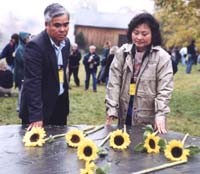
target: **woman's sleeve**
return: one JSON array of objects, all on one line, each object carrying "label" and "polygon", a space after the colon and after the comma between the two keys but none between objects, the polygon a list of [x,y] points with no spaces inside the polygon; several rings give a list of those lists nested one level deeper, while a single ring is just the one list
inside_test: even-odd
[{"label": "woman's sleeve", "polygon": [[173,89],[173,72],[171,60],[170,56],[166,53],[167,54],[162,55],[158,64],[157,75],[157,94],[155,100],[155,105],[156,117],[163,116],[165,116],[170,112],[169,103],[172,93]]},{"label": "woman's sleeve", "polygon": [[122,80],[123,68],[124,61],[122,49],[121,52],[119,49],[119,51],[115,56],[110,67],[109,72],[109,78],[106,90],[106,96],[105,100],[106,106],[106,114],[109,116],[113,116],[118,117],[119,103],[120,92]]}]

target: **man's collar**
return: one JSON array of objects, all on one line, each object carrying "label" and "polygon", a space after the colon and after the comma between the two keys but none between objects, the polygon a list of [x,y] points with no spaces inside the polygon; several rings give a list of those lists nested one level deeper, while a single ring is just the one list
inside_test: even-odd
[{"label": "man's collar", "polygon": [[55,49],[63,48],[65,45],[65,41],[64,40],[60,42],[60,46],[56,45],[56,44],[50,36],[49,38],[51,43],[53,47],[57,48]]}]

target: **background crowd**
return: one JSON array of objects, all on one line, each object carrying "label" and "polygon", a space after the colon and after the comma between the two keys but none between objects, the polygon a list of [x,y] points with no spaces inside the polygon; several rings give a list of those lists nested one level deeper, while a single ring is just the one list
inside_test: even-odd
[{"label": "background crowd", "polygon": [[[71,46],[71,53],[69,59],[68,79],[70,84],[71,75],[73,76],[74,82],[78,88],[80,86],[79,69],[80,64],[83,64],[85,68],[85,77],[84,88],[86,91],[89,89],[90,79],[90,75],[92,78],[92,87],[94,92],[97,92],[97,84],[107,84],[109,73],[109,68],[116,53],[119,47],[115,45],[112,45],[110,41],[106,41],[104,46],[100,52],[96,51],[96,45],[90,45],[88,49],[84,50],[82,49],[80,50],[77,44],[73,43]],[[25,47],[32,37],[31,33],[25,32],[19,32],[19,34],[13,33],[9,42],[3,49],[0,55],[0,60],[1,64],[0,69],[0,95],[2,96],[6,95],[11,96],[12,91],[13,87],[18,88],[19,94],[20,96],[20,91],[23,80],[24,72],[24,64],[23,55]],[[189,46],[166,48],[167,51],[171,56],[174,75],[178,70],[178,65],[185,66],[185,72],[189,75],[192,71],[192,66],[200,63],[200,55],[197,48],[195,44],[195,40],[190,40],[192,42],[187,45]],[[18,105],[17,110],[20,109]],[[85,50],[89,50],[88,52]]]}]

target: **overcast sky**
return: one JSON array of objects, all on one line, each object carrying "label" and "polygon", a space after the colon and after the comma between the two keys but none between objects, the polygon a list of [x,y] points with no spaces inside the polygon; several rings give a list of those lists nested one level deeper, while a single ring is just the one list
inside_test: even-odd
[{"label": "overcast sky", "polygon": [[[38,25],[37,29],[31,29],[37,32],[44,28],[44,25],[43,12],[46,6],[52,3],[53,3],[57,2],[61,4],[70,12],[77,12],[73,10],[77,9],[76,8],[78,3],[83,3],[83,1],[83,0],[57,0],[58,1],[52,0],[4,0],[3,3],[0,8],[0,23],[1,27],[0,30],[4,32],[6,29],[5,38],[6,38],[10,37],[7,35],[11,35],[14,29],[12,27],[12,21],[8,20],[8,17],[10,13],[22,22],[18,25],[20,26],[23,24],[20,24],[24,22],[28,19],[32,19],[32,21],[38,23],[37,26]],[[91,2],[96,2],[98,6],[98,8],[97,6],[98,11],[107,12],[119,12],[119,9],[127,6],[132,10],[145,10],[151,13],[153,12],[154,4],[153,5],[153,0],[85,0],[84,1]]]},{"label": "overcast sky", "polygon": [[[55,3],[56,2],[60,3],[70,10],[75,3],[75,1],[82,1],[80,0],[56,0],[58,1],[52,0],[4,0],[3,5],[1,5],[0,10],[0,14],[1,16],[5,14],[9,11],[14,11],[12,12],[22,16],[33,16],[38,14],[40,15],[43,11],[45,7],[51,3]],[[120,7],[126,6],[128,5],[131,9],[136,10],[142,10],[144,9],[150,12],[154,11],[153,10],[153,0],[84,0],[90,2],[95,1],[98,5],[98,9],[101,11],[108,11],[113,12],[117,11]]]}]

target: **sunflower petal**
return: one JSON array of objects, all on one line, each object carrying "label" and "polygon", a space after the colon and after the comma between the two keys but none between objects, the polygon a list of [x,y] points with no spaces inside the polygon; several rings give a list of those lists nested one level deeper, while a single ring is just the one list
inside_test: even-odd
[{"label": "sunflower petal", "polygon": [[189,149],[184,149],[184,147],[182,146],[184,146],[182,142],[177,140],[171,140],[166,146],[166,150],[165,148],[164,153],[165,157],[169,159],[170,160],[174,161],[187,160],[187,156],[189,156]]},{"label": "sunflower petal", "polygon": [[123,150],[127,148],[130,144],[131,143],[130,138],[128,133],[124,132],[122,132],[122,130],[117,129],[117,130],[110,133],[110,146],[114,148],[115,149],[119,150]]},{"label": "sunflower petal", "polygon": [[25,146],[33,147],[38,146],[43,146],[43,145],[45,142],[44,137],[46,136],[46,132],[45,132],[44,128],[37,127],[33,127],[31,130],[26,132],[24,136],[22,141],[23,141]]},{"label": "sunflower petal", "polygon": [[89,162],[96,159],[98,156],[97,154],[98,150],[96,144],[91,140],[86,138],[79,144],[77,152],[78,158],[81,160],[82,159],[88,162]]},{"label": "sunflower petal", "polygon": [[78,146],[84,138],[84,136],[83,132],[77,129],[73,130],[70,130],[69,133],[68,131],[65,137],[66,141],[67,144],[71,147],[77,148]]}]

